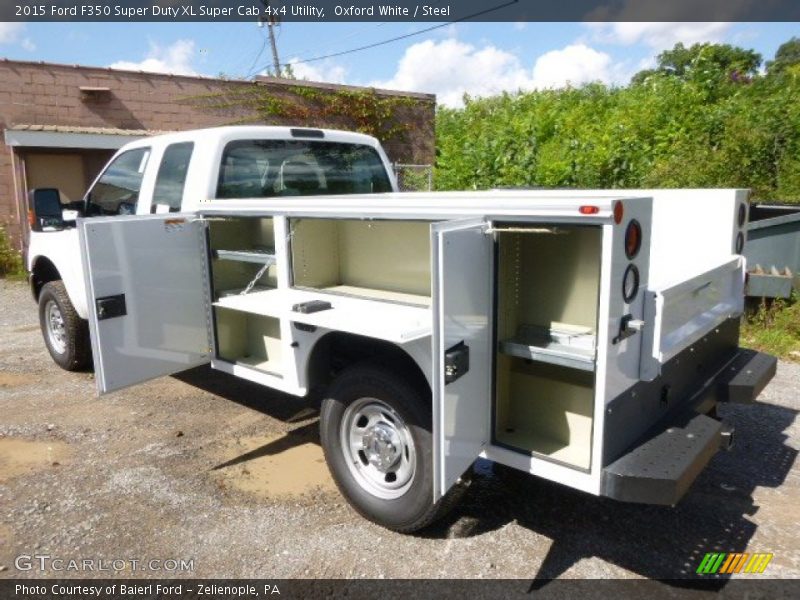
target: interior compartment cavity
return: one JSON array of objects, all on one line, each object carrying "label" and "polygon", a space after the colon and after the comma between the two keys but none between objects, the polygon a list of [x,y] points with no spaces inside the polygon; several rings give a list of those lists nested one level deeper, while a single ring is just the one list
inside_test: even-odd
[{"label": "interior compartment cavity", "polygon": [[[209,240],[213,262],[212,267],[213,286],[215,294],[214,300],[239,293],[246,289],[250,283],[254,281],[251,291],[256,291],[275,288],[277,284],[275,261],[275,238],[272,218],[240,218],[213,220],[209,226]],[[266,270],[256,279],[264,266]]]},{"label": "interior compartment cavity", "polygon": [[221,307],[215,307],[216,337],[219,358],[226,361],[250,367],[279,376],[281,375],[283,365],[279,319]]},{"label": "interior compartment cavity", "polygon": [[498,391],[496,407],[496,438],[498,442],[524,451],[547,456],[551,459],[577,467],[586,469],[590,466],[592,430],[592,412],[594,392],[594,378],[592,373],[559,366],[505,356],[498,374]]},{"label": "interior compartment cavity", "polygon": [[431,300],[430,223],[418,221],[306,219],[292,219],[290,225],[292,236],[292,263],[294,286],[375,299],[428,306]]},{"label": "interior compartment cavity", "polygon": [[495,407],[495,440],[524,452],[539,455],[580,468],[589,468],[591,456],[592,410],[595,392],[596,340],[600,277],[602,229],[596,226],[517,224],[496,224],[498,247],[497,344]]}]

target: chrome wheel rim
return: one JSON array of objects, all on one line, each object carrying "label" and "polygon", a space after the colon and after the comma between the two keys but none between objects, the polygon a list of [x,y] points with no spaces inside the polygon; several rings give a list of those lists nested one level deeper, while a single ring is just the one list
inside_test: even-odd
[{"label": "chrome wheel rim", "polygon": [[50,345],[58,354],[64,354],[67,346],[67,339],[66,328],[62,313],[57,303],[50,299],[45,306],[45,317],[47,333]]},{"label": "chrome wheel rim", "polygon": [[386,402],[373,398],[361,398],[350,404],[343,415],[340,437],[341,446],[349,470],[360,486],[371,494],[382,499],[393,499],[402,496],[412,484],[415,472],[416,460],[415,446],[410,431],[400,416]]}]

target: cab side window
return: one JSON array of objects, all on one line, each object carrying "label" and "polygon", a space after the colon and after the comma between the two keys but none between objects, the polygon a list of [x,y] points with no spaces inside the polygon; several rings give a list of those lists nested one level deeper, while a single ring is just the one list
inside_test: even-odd
[{"label": "cab side window", "polygon": [[181,210],[182,201],[188,169],[194,147],[194,142],[183,142],[169,145],[164,152],[156,179],[154,192],[150,210],[151,213],[177,212]]},{"label": "cab side window", "polygon": [[150,148],[137,148],[122,153],[108,166],[89,193],[87,200],[87,216],[106,215],[118,215],[135,214],[137,202],[145,170],[150,154]]}]

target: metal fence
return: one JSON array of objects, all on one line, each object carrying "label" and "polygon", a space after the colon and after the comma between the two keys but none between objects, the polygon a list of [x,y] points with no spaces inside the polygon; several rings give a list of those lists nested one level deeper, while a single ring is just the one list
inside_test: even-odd
[{"label": "metal fence", "polygon": [[412,164],[394,163],[393,167],[400,191],[431,191],[433,180],[433,165],[427,164]]}]

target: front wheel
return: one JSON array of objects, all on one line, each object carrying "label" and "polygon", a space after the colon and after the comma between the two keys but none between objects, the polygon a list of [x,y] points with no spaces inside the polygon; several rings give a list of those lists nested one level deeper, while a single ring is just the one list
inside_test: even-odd
[{"label": "front wheel", "polygon": [[391,371],[379,365],[359,364],[347,369],[336,378],[322,403],[320,420],[321,440],[327,463],[339,489],[353,507],[364,517],[390,529],[401,532],[413,532],[425,527],[444,514],[446,502],[433,503],[433,468],[431,422],[431,401],[428,395]]},{"label": "front wheel", "polygon": [[40,325],[46,346],[51,356],[56,363],[65,370],[74,371],[83,369],[87,367],[91,358],[90,341],[88,323],[77,314],[70,300],[62,280],[47,282],[42,288],[39,297],[39,313]]}]

